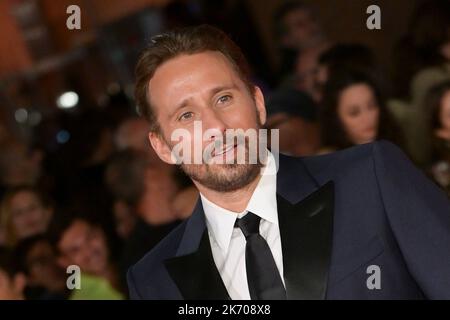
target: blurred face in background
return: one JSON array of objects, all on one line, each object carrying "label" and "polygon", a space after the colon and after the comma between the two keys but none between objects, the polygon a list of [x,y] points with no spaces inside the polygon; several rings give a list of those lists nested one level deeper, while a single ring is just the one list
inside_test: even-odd
[{"label": "blurred face in background", "polygon": [[10,225],[17,240],[19,240],[34,235],[45,232],[52,216],[52,208],[45,208],[39,197],[34,192],[28,191],[20,191],[11,198],[9,203]]},{"label": "blurred face in background", "polygon": [[144,119],[140,118],[134,118],[125,121],[121,124],[117,130],[115,140],[116,145],[119,150],[124,150],[129,148],[140,151],[146,151],[149,149],[148,134],[148,123]]},{"label": "blurred face in background", "polygon": [[318,66],[318,56],[320,53],[320,51],[316,49],[309,49],[304,51],[298,56],[295,67],[296,87],[300,90],[307,93],[312,97],[314,96],[315,84],[316,75]]},{"label": "blurred face in background", "polygon": [[371,142],[375,140],[378,134],[379,116],[379,107],[376,97],[372,88],[366,84],[354,84],[343,90],[338,101],[337,112],[339,119],[350,140],[355,144],[361,144]]},{"label": "blurred face in background", "polygon": [[304,156],[313,155],[320,146],[319,126],[314,122],[309,122],[295,115],[284,113],[277,113],[270,116],[267,122],[266,127],[270,129],[279,129],[279,151],[285,154],[299,157]]},{"label": "blurred face in background", "polygon": [[[144,180],[144,186],[142,195],[137,203],[136,208],[137,214],[141,217],[148,217],[153,216],[152,213],[165,212],[164,216],[168,217],[174,217],[175,214],[170,206],[174,198],[177,191],[177,187],[176,182],[171,174],[155,168],[147,168],[143,174]],[[157,221],[151,221],[152,224],[157,224]]]},{"label": "blurred face in background", "polygon": [[157,164],[161,163],[161,161],[158,157],[154,150],[150,146],[148,139],[149,127],[148,123],[145,119],[141,118],[133,118],[124,121],[119,127],[116,132],[115,137],[115,145],[118,150],[124,150],[129,149],[136,150],[141,152],[145,152],[148,157],[150,162]]},{"label": "blurred face in background", "polygon": [[103,231],[99,228],[94,226],[83,220],[79,219],[74,221],[70,226],[63,234],[58,244],[58,248],[61,254],[59,261],[60,265],[65,268],[70,265],[75,265],[79,266],[82,272],[100,276],[103,275],[108,266],[109,251],[107,245],[106,237]]},{"label": "blurred face in background", "polygon": [[11,142],[2,148],[2,152],[0,155],[0,162],[2,174],[0,177],[1,182],[7,186],[30,185],[34,185],[41,175],[42,171],[41,164],[43,156],[42,152],[37,150],[29,151],[25,145],[17,142]]},{"label": "blurred face in background", "polygon": [[319,27],[317,23],[308,10],[299,8],[288,13],[283,17],[282,22],[284,32],[281,39],[283,46],[288,48],[300,50],[308,47],[314,44],[316,40],[319,33]]},{"label": "blurred face in background", "polygon": [[312,97],[316,103],[320,103],[322,101],[323,93],[324,88],[328,80],[329,76],[329,71],[328,66],[319,63],[317,67],[316,71],[314,75],[314,93],[315,93]]},{"label": "blurred face in background", "polygon": [[26,265],[28,272],[28,283],[33,286],[40,286],[52,291],[57,291],[63,289],[65,285],[66,274],[62,268],[58,266],[56,256],[51,244],[45,241],[41,241],[34,244],[34,245],[28,252],[26,258]]},{"label": "blurred face in background", "polygon": [[449,132],[450,132],[450,90],[445,93],[445,94],[442,99],[440,113],[440,119],[441,127],[444,131]]},{"label": "blurred face in background", "polygon": [[132,206],[123,201],[118,200],[114,202],[113,209],[115,221],[116,231],[118,235],[121,239],[127,239],[133,231],[136,223],[136,217],[134,213],[134,210]]}]

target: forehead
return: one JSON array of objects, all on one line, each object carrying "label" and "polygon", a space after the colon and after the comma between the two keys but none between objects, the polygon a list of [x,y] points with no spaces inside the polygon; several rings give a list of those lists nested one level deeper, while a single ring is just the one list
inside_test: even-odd
[{"label": "forehead", "polygon": [[74,239],[85,235],[89,230],[90,226],[85,222],[81,220],[75,220],[64,233],[61,239],[60,244],[61,247],[71,244]]},{"label": "forehead", "polygon": [[39,241],[33,245],[31,249],[28,253],[27,256],[30,257],[38,256],[42,254],[43,253],[52,253],[53,251],[51,245],[45,241]]},{"label": "forehead", "polygon": [[22,190],[18,192],[14,195],[14,198],[18,197],[27,198],[37,198],[36,194],[34,192],[27,190]]},{"label": "forehead", "polygon": [[16,207],[29,204],[30,202],[34,202],[38,203],[40,202],[38,197],[37,196],[37,195],[32,192],[28,191],[20,191],[11,198],[11,204]]},{"label": "forehead", "polygon": [[290,24],[296,23],[296,22],[301,20],[301,21],[305,20],[305,21],[310,18],[310,13],[308,9],[306,8],[295,8],[289,12],[284,16],[282,21],[285,23]]},{"label": "forehead", "polygon": [[169,60],[161,65],[156,71],[149,83],[149,93],[152,105],[157,107],[159,112],[162,107],[172,107],[184,99],[203,95],[211,89],[220,86],[235,85],[239,86],[243,84],[233,66],[224,55],[219,52],[213,51],[199,53],[190,55],[181,55]]},{"label": "forehead", "polygon": [[358,100],[364,97],[372,97],[374,93],[372,88],[367,84],[363,83],[355,83],[345,88],[341,93],[341,98],[344,99],[354,100]]},{"label": "forehead", "polygon": [[374,101],[372,102],[378,103],[373,90],[369,85],[362,83],[356,83],[358,84],[353,84],[347,87],[340,92],[337,103],[338,110],[342,110],[343,107],[348,110],[353,107],[368,103]]},{"label": "forehead", "polygon": [[51,244],[44,240],[43,240],[36,242],[31,248],[31,249],[28,254],[31,255],[33,255],[41,253],[43,251],[52,251],[52,247]]}]

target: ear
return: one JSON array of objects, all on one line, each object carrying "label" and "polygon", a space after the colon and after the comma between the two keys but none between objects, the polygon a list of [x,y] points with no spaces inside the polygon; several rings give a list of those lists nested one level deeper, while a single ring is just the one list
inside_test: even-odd
[{"label": "ear", "polygon": [[171,150],[170,148],[160,133],[152,132],[150,132],[148,136],[151,145],[160,159],[165,162],[169,164],[174,164],[174,162],[171,155]]},{"label": "ear", "polygon": [[264,125],[266,121],[266,111],[264,98],[263,94],[261,90],[258,86],[255,86],[255,90],[254,97],[258,114],[258,115],[261,125]]}]

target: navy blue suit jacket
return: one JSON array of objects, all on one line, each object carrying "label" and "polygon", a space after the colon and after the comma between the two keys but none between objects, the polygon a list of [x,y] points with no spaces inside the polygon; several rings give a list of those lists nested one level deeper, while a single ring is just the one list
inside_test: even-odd
[{"label": "navy blue suit jacket", "polygon": [[[283,259],[284,277],[288,299],[450,299],[450,202],[447,196],[418,170],[397,147],[385,140],[348,149],[333,154],[315,157],[297,158],[280,155],[277,179],[277,200]],[[198,202],[192,216],[179,226],[156,247],[130,269],[127,276],[131,299],[230,299],[212,258],[201,201]],[[375,283],[373,276],[378,277],[380,286],[367,286]]]}]

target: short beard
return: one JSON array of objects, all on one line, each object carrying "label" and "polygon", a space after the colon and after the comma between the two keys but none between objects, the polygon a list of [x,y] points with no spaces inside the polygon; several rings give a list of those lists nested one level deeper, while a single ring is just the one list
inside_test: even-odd
[{"label": "short beard", "polygon": [[[243,145],[245,148],[245,158],[246,162],[243,164],[236,163],[228,164],[209,164],[205,163],[201,164],[181,164],[180,166],[184,173],[194,181],[209,189],[219,192],[232,192],[244,188],[254,181],[261,172],[266,159],[257,159],[256,163],[250,163],[249,148],[250,147],[247,138]],[[257,117],[256,128],[260,129],[262,126]],[[258,139],[257,147],[259,152],[260,145]],[[167,139],[165,143],[169,143]]]},{"label": "short beard", "polygon": [[213,164],[211,165],[207,164],[197,165],[193,164],[189,165],[185,164],[181,165],[182,170],[193,180],[210,189],[219,192],[230,192],[242,189],[254,181],[260,172],[263,165],[258,162],[255,164]]}]

